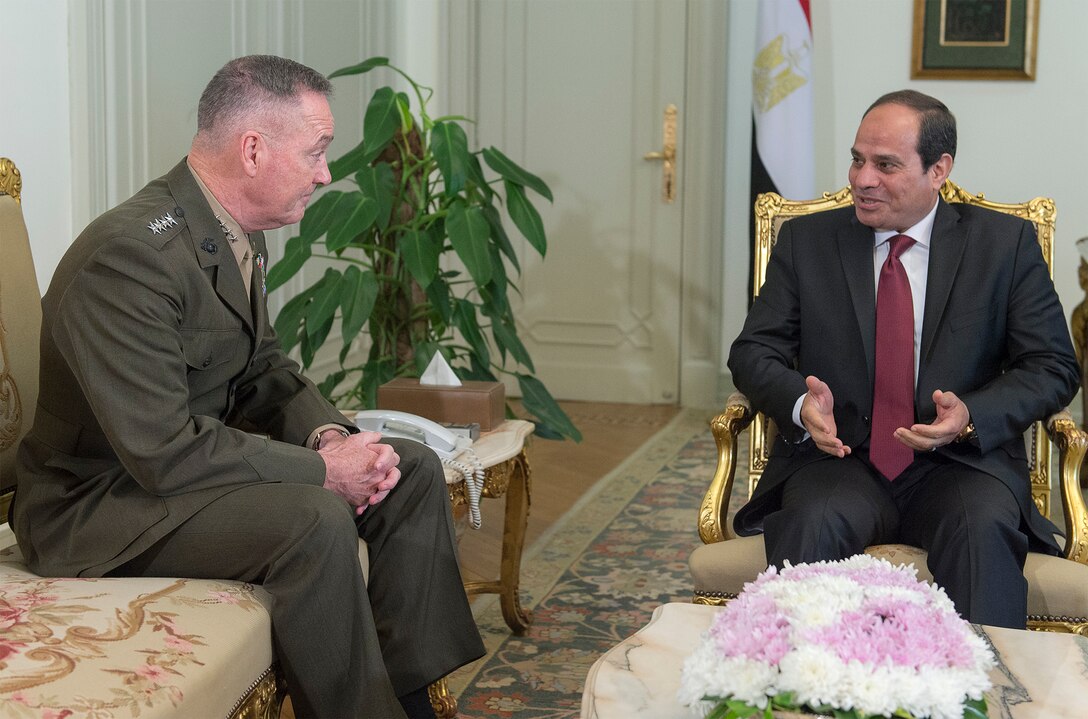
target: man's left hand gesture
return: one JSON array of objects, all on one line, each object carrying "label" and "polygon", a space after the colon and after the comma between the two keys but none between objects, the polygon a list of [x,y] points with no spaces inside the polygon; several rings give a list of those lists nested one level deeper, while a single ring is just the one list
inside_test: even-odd
[{"label": "man's left hand gesture", "polygon": [[899,428],[894,432],[898,440],[917,451],[931,451],[939,447],[953,442],[956,438],[970,422],[970,414],[968,408],[954,393],[936,390],[933,395],[937,416],[931,424],[915,424],[909,428]]}]

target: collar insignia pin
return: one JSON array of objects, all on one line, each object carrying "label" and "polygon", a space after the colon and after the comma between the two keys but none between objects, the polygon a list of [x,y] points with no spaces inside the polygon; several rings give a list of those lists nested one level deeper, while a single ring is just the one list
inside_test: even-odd
[{"label": "collar insignia pin", "polygon": [[210,254],[215,255],[218,251],[217,244],[213,240],[209,238],[205,238],[200,246],[202,250]]}]

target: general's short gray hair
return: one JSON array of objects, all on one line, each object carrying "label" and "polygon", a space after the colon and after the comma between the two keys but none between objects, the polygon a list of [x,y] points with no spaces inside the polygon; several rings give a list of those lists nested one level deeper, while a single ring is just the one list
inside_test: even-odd
[{"label": "general's short gray hair", "polygon": [[198,133],[210,133],[235,124],[238,120],[273,112],[287,102],[297,99],[300,93],[308,91],[328,96],[332,94],[332,85],[323,74],[292,60],[272,55],[249,55],[232,60],[216,72],[202,93],[198,106],[197,125]]}]

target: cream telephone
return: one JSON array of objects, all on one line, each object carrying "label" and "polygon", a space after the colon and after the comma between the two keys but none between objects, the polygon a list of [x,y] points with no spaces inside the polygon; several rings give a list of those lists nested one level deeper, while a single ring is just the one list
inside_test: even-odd
[{"label": "cream telephone", "polygon": [[405,412],[385,409],[359,411],[355,417],[356,426],[361,430],[378,432],[386,436],[410,439],[429,446],[443,459],[452,458],[456,450],[469,448],[471,440],[459,435],[431,420]]},{"label": "cream telephone", "polygon": [[479,501],[484,482],[484,470],[472,447],[472,440],[426,418],[397,410],[378,409],[360,411],[355,416],[355,424],[360,430],[378,432],[384,436],[408,439],[424,444],[434,450],[444,465],[451,468],[464,478],[469,507],[470,521],[473,528],[478,529],[481,524]]}]

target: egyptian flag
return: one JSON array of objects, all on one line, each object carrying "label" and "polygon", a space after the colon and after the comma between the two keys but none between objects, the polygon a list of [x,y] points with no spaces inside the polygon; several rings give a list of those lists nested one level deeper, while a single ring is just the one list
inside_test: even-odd
[{"label": "egyptian flag", "polygon": [[[816,194],[814,182],[814,115],[812,81],[812,39],[809,0],[759,0],[756,53],[753,68],[753,126],[751,164],[750,208],[760,192],[774,191],[788,199],[801,200],[813,198]],[[750,223],[750,247],[754,246],[754,211]],[[750,298],[753,278],[749,275]]]}]

